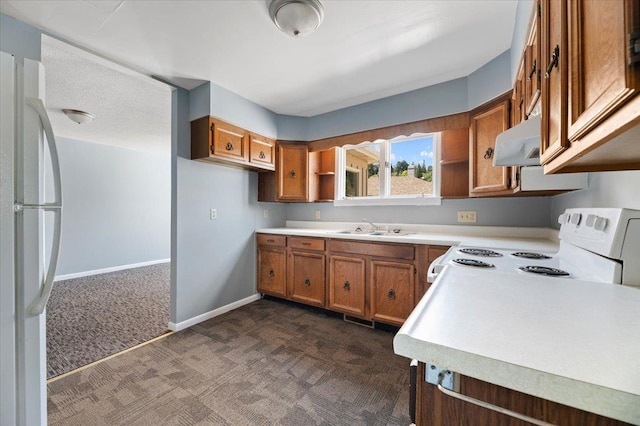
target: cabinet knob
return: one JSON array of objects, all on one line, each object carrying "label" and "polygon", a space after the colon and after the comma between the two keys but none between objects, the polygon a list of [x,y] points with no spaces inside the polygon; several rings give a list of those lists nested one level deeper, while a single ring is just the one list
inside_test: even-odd
[{"label": "cabinet knob", "polygon": [[343,288],[345,291],[349,291],[350,289],[350,285],[349,281],[345,281],[343,287]]},{"label": "cabinet knob", "polygon": [[485,159],[490,159],[492,156],[494,151],[493,148],[489,147],[485,152],[484,156],[482,157]]},{"label": "cabinet knob", "polygon": [[230,151],[234,150],[234,148],[233,144],[229,141],[228,141],[225,148],[226,150]]},{"label": "cabinet knob", "polygon": [[391,300],[395,300],[396,296],[395,290],[393,289],[389,289],[388,294],[388,298]]},{"label": "cabinet knob", "polygon": [[295,178],[296,177],[296,173],[295,170],[291,170],[289,174],[289,175],[291,178]]},{"label": "cabinet knob", "polygon": [[309,277],[305,277],[304,284],[305,286],[309,286],[311,285],[311,281],[310,281]]},{"label": "cabinet knob", "polygon": [[265,151],[260,151],[259,156],[260,159],[265,159],[266,157],[266,156],[264,152]]},{"label": "cabinet knob", "polygon": [[275,275],[275,273],[273,269],[270,269],[269,272],[269,277],[273,278]]},{"label": "cabinet knob", "polygon": [[558,45],[556,45],[553,51],[551,59],[545,74],[545,78],[549,80],[553,68],[558,66],[559,57],[560,51],[560,49]]}]

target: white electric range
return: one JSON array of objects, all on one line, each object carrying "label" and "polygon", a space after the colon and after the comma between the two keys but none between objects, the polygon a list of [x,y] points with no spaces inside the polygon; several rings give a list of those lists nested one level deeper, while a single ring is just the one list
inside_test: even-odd
[{"label": "white electric range", "polygon": [[490,247],[451,247],[445,254],[434,261],[429,268],[428,280],[431,284],[446,266],[460,267],[481,271],[494,271],[554,278],[613,283],[640,287],[640,210],[616,208],[582,208],[580,209],[568,209],[557,218],[561,226],[559,235],[560,247],[556,253],[534,252],[513,247],[513,249],[494,249]]}]

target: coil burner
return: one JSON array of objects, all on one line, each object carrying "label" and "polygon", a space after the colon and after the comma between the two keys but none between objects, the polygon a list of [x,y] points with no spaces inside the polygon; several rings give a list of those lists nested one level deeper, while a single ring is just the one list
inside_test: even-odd
[{"label": "coil burner", "polygon": [[473,259],[463,258],[459,258],[457,259],[453,259],[452,262],[462,265],[467,266],[485,268],[492,268],[495,266],[492,264],[481,261]]},{"label": "coil burner", "polygon": [[511,254],[512,256],[520,258],[539,260],[550,259],[553,257],[544,254],[532,252],[516,252]]},{"label": "coil burner", "polygon": [[462,248],[457,251],[460,253],[477,256],[486,257],[502,257],[502,254],[492,250],[477,248]]},{"label": "coil burner", "polygon": [[570,273],[562,270],[548,267],[531,265],[532,266],[524,266],[517,268],[524,272],[553,277],[567,277],[571,275]]}]

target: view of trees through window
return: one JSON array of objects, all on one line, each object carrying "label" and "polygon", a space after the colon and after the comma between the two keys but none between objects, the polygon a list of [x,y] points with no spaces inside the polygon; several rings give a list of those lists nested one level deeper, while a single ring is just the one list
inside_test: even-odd
[{"label": "view of trees through window", "polygon": [[[346,149],[345,196],[352,197],[372,196],[376,197],[399,196],[427,196],[433,194],[434,170],[434,139],[432,135],[418,137],[399,139],[392,141],[384,141]],[[388,193],[381,187],[380,178],[382,172],[389,183]],[[384,152],[389,161],[383,160]]]}]

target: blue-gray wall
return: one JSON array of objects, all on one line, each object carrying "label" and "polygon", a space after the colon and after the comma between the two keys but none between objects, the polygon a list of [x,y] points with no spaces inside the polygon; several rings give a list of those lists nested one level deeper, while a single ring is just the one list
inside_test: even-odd
[{"label": "blue-gray wall", "polygon": [[58,262],[57,275],[73,274],[170,258],[170,159],[169,150],[165,155],[58,137],[56,141],[60,162],[64,209],[60,257]]}]

